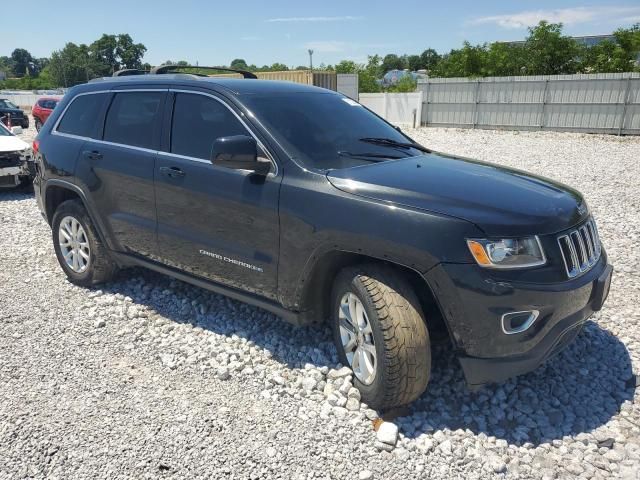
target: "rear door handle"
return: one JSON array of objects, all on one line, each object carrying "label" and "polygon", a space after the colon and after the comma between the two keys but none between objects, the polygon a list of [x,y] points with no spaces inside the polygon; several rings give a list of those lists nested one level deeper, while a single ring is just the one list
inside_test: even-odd
[{"label": "rear door handle", "polygon": [[91,151],[89,150],[85,150],[87,151],[83,151],[83,156],[88,159],[93,160],[99,160],[103,158],[103,156],[100,152],[95,150]]},{"label": "rear door handle", "polygon": [[185,176],[185,172],[179,168],[177,167],[160,167],[160,173],[167,176],[174,178],[180,177],[184,177]]}]

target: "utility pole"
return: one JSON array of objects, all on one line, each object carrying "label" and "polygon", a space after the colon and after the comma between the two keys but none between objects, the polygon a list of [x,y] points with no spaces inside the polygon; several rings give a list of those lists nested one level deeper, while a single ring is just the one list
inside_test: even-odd
[{"label": "utility pole", "polygon": [[313,71],[313,67],[312,56],[314,52],[312,49],[310,49],[308,50],[310,62],[310,70]]}]

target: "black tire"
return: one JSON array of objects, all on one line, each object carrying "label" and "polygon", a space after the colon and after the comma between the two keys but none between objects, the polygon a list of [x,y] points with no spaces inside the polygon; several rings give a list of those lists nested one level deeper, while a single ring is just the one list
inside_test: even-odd
[{"label": "black tire", "polygon": [[40,130],[42,126],[42,124],[39,119],[36,118],[34,122],[34,125],[37,132],[40,132]]},{"label": "black tire", "polygon": [[[64,272],[72,283],[82,286],[90,286],[111,280],[118,271],[118,267],[109,254],[108,250],[103,244],[86,210],[80,200],[67,200],[59,205],[54,214],[52,224],[52,235],[56,256]],[[72,217],[79,222],[86,234],[90,249],[87,267],[82,273],[75,272],[66,262],[62,253],[60,243],[58,239],[60,224],[65,217]]]},{"label": "black tire", "polygon": [[425,390],[429,381],[431,364],[431,354],[429,334],[418,299],[410,285],[399,272],[387,266],[369,264],[356,267],[350,267],[340,272],[335,281],[332,294],[332,314],[331,319],[336,345],[341,362],[345,365],[349,365],[341,339],[339,328],[339,310],[342,298],[348,292],[354,293],[362,303],[371,326],[376,354],[376,371],[374,381],[368,385],[360,381],[354,373],[353,384],[360,390],[363,401],[373,408],[383,410],[407,404],[418,398]]}]

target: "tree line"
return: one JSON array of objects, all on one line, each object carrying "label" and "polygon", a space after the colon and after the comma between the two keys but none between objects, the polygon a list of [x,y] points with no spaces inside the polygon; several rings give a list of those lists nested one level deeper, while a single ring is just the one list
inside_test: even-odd
[{"label": "tree line", "polygon": [[[430,77],[470,77],[617,72],[640,71],[638,60],[640,53],[640,24],[616,30],[612,37],[595,45],[585,45],[562,33],[563,25],[543,21],[529,29],[526,39],[521,42],[498,42],[473,45],[465,41],[462,47],[441,55],[432,48],[425,49],[421,54],[405,55],[392,54],[368,56],[367,64],[344,60],[334,65],[319,64],[318,70],[334,71],[338,73],[359,73],[360,92],[374,92],[383,90],[379,80],[387,72],[394,69],[415,71],[424,70]],[[142,61],[147,49],[143,44],[134,42],[129,34],[110,35],[104,33],[101,38],[88,45],[68,42],[63,49],[53,52],[50,58],[34,58],[26,49],[16,48],[9,57],[0,56],[0,70],[13,77],[0,83],[0,88],[44,89],[73,86],[96,77],[107,76],[122,68],[150,69],[151,65]],[[237,57],[228,67],[251,71],[285,71],[291,68],[279,62],[259,67]],[[413,77],[407,76],[390,89],[398,91],[411,91],[415,89]],[[167,60],[164,64],[189,65],[185,60],[175,61]],[[290,69],[303,70],[309,67],[301,65]]]}]

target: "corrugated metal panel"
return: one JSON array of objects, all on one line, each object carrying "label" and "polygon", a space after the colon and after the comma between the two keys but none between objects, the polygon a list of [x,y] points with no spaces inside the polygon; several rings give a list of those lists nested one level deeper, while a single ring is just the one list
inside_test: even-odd
[{"label": "corrugated metal panel", "polygon": [[335,91],[337,90],[337,83],[336,74],[332,72],[313,72],[313,85]]},{"label": "corrugated metal panel", "polygon": [[[290,71],[262,72],[254,72],[259,79],[266,80],[272,80],[287,81],[304,84],[312,85],[336,91],[337,87],[337,80],[335,72],[320,72],[316,71],[312,72],[308,70],[294,70]],[[230,73],[222,74],[209,75],[213,77],[242,78],[242,74]]]},{"label": "corrugated metal panel", "polygon": [[418,88],[425,95],[422,113],[422,123],[426,125],[443,125],[485,128],[538,129],[636,134],[640,133],[640,72],[617,74],[591,74],[544,76],[492,77],[478,79],[460,78],[435,78],[419,81]]},{"label": "corrugated metal panel", "polygon": [[[306,70],[301,70],[297,71],[287,71],[265,72],[254,72],[259,79],[268,80],[275,80],[288,81],[305,84],[312,84],[312,79],[311,72]],[[218,74],[210,75],[211,77],[222,78],[242,78],[242,74],[232,73],[228,73],[224,74]]]}]

